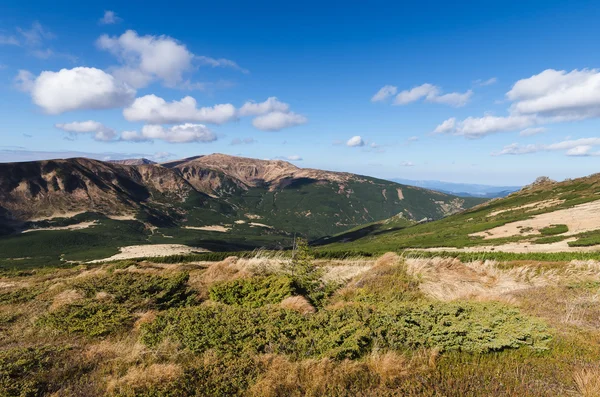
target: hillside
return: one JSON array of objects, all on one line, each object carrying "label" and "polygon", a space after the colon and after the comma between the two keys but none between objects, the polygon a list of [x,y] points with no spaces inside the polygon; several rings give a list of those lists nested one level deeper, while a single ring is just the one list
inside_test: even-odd
[{"label": "hillside", "polygon": [[[359,175],[300,168],[283,161],[268,161],[213,154],[159,164],[128,160],[124,164],[79,158],[60,160],[0,164],[0,214],[3,232],[8,235],[0,240],[6,258],[21,257],[20,248],[34,246],[43,251],[41,241],[77,241],[78,252],[100,247],[107,241],[116,240],[107,245],[113,253],[117,248],[114,244],[179,243],[214,250],[229,250],[287,246],[295,234],[315,239],[334,235],[350,228],[400,215],[411,222],[423,219],[438,219],[480,203],[480,199],[463,198]],[[70,252],[70,246],[51,246],[62,254]]]},{"label": "hillside", "polygon": [[540,178],[534,183],[502,199],[496,199],[462,212],[434,222],[419,224],[399,230],[393,229],[364,233],[361,237],[345,243],[338,241],[325,247],[330,250],[351,249],[366,251],[380,251],[412,248],[442,250],[458,250],[479,252],[498,251],[524,253],[531,252],[535,253],[569,251],[595,251],[599,249],[600,241],[600,173],[591,176],[562,182],[555,182],[545,178]]}]

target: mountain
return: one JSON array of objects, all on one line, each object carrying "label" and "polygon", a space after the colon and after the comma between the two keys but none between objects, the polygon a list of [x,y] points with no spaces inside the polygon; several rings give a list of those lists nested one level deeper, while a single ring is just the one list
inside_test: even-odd
[{"label": "mountain", "polygon": [[137,159],[131,159],[115,160],[111,160],[109,161],[110,163],[126,165],[142,165],[155,164],[157,163],[153,161],[145,158],[141,158]]},{"label": "mountain", "polygon": [[505,197],[522,188],[519,186],[497,186],[446,182],[434,180],[411,180],[399,178],[393,178],[391,181],[409,185],[421,187],[450,194],[462,197],[498,198],[501,197]]},{"label": "mountain", "polygon": [[[296,234],[314,239],[337,234],[352,227],[389,218],[399,214],[408,220],[437,219],[481,203],[482,199],[464,198],[359,175],[301,168],[284,161],[268,161],[214,154],[157,164],[105,162],[83,158],[0,164],[0,215],[5,233],[11,230],[60,228],[71,227],[76,223],[97,222],[85,232],[69,230],[67,239],[72,239],[79,233],[91,233],[104,228],[108,236],[111,227],[122,227],[126,224],[142,233],[135,241],[178,242],[213,249],[244,249],[285,244]],[[130,230],[126,239],[136,234]]]},{"label": "mountain", "polygon": [[457,214],[432,222],[418,224],[401,229],[393,228],[386,230],[379,227],[372,230],[365,229],[359,234],[355,229],[338,235],[347,238],[320,242],[329,244],[324,249],[333,250],[384,251],[409,248],[461,250],[478,252],[495,251],[524,253],[528,252],[543,253],[547,252],[580,251],[598,250],[600,243],[600,174],[595,174],[590,176],[561,182],[555,182],[546,177],[540,177],[533,183],[506,197],[492,200]]}]

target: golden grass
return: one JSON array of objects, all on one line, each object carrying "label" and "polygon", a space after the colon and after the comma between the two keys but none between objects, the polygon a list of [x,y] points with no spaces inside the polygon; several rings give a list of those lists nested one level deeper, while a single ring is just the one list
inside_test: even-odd
[{"label": "golden grass", "polygon": [[316,312],[316,309],[310,303],[307,299],[302,296],[291,296],[281,301],[280,306],[286,309],[293,310],[298,312],[302,314],[307,314]]},{"label": "golden grass", "polygon": [[137,393],[150,389],[155,386],[171,383],[183,375],[183,371],[180,365],[168,363],[166,364],[152,364],[148,366],[138,366],[130,367],[125,375],[117,379],[109,380],[107,387],[107,393],[112,394],[122,392],[125,390],[132,390]]},{"label": "golden grass", "polygon": [[584,368],[577,371],[573,374],[573,378],[575,383],[578,395],[582,397],[600,397],[600,367],[593,368]]},{"label": "golden grass", "polygon": [[61,307],[66,305],[71,304],[84,298],[84,296],[78,291],[74,289],[70,289],[61,292],[54,297],[50,310],[55,310]]}]

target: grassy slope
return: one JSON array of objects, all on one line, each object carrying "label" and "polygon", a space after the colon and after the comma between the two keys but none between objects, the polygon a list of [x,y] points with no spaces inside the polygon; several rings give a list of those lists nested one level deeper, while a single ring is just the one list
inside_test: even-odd
[{"label": "grassy slope", "polygon": [[[470,237],[469,234],[485,231],[512,222],[527,219],[535,215],[553,211],[600,199],[600,176],[590,177],[539,187],[514,194],[506,198],[495,200],[464,212],[433,222],[417,225],[400,230],[392,230],[387,233],[371,233],[351,243],[338,242],[328,245],[323,249],[332,250],[355,250],[376,252],[395,251],[407,248],[453,247],[458,248],[481,245],[496,245],[508,242],[536,238],[542,243],[553,242],[567,237],[555,236],[547,237],[559,229],[547,230],[537,236],[518,236],[485,240],[480,237]],[[564,202],[549,207],[536,209],[532,207],[514,210],[510,209],[541,202],[548,200],[564,200]],[[575,236],[581,239],[581,245],[589,245],[600,241],[593,232]],[[498,211],[505,211],[495,215]]]},{"label": "grassy slope", "polygon": [[571,282],[572,272],[561,273],[556,285],[535,287],[511,298],[518,306],[486,300],[442,302],[422,294],[419,279],[409,275],[404,264],[388,256],[377,267],[342,286],[314,307],[298,301],[285,305],[280,302],[291,294],[304,294],[287,274],[241,273],[223,262],[208,270],[192,265],[176,265],[162,270],[150,264],[130,261],[91,268],[60,269],[5,276],[3,280],[13,285],[0,292],[0,395],[123,396],[216,396],[229,395],[260,396],[435,396],[554,396],[596,394],[600,388],[594,381],[600,374],[598,332],[598,307],[589,304],[600,286],[595,272],[582,282]]}]

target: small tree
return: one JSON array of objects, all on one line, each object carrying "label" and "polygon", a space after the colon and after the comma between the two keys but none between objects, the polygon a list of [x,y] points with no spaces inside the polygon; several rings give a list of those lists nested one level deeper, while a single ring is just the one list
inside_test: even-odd
[{"label": "small tree", "polygon": [[292,255],[292,259],[286,266],[286,270],[291,276],[296,286],[312,300],[314,301],[323,289],[323,284],[321,278],[323,275],[323,269],[314,264],[314,257],[306,240],[302,238],[298,238],[295,242]]}]

